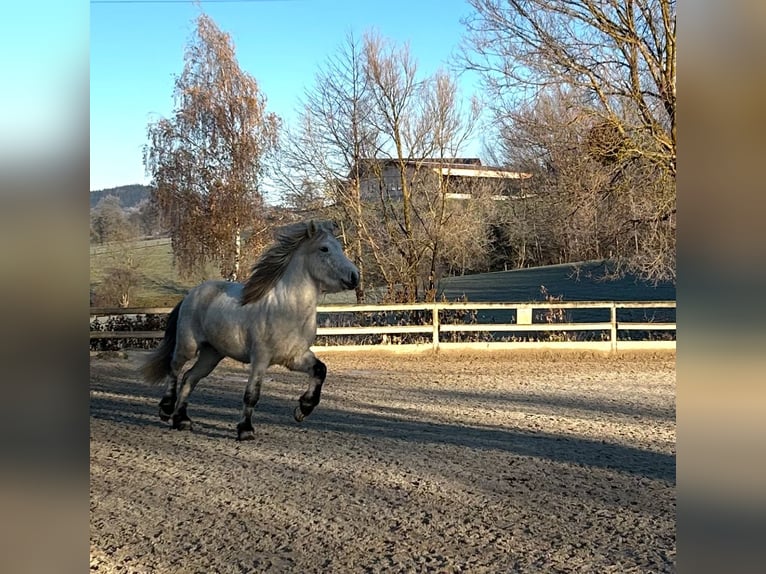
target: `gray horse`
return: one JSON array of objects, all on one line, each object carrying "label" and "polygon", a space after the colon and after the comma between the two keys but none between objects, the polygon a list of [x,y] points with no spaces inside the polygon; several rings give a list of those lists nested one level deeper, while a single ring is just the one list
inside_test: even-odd
[{"label": "gray horse", "polygon": [[[246,283],[207,281],[192,289],[170,313],[163,342],[142,367],[144,379],[157,384],[168,378],[167,387],[159,405],[160,418],[171,421],[174,429],[191,429],[191,421],[187,414],[188,400],[197,383],[211,372],[225,356],[251,365],[244,396],[242,418],[237,426],[238,440],[253,439],[252,412],[259,399],[263,376],[270,365],[282,365],[292,370],[306,372],[310,377],[310,387],[300,398],[293,416],[301,422],[318,404],[327,369],[310,349],[316,338],[316,309],[320,293],[331,293],[356,288],[360,273],[343,252],[340,242],[334,237],[332,223],[310,221],[286,226],[277,230],[275,242],[259,256]],[[178,378],[185,364],[196,356],[198,360],[185,372],[177,389]]]}]

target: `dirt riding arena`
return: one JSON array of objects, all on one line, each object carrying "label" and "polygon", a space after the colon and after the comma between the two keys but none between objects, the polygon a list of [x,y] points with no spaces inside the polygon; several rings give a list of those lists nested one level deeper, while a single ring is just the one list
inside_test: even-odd
[{"label": "dirt riding arena", "polygon": [[234,441],[246,374],[244,366],[226,361],[196,388],[188,412],[195,424],[192,432],[173,431],[156,416],[161,390],[140,382],[136,369],[146,353],[135,350],[124,357],[94,356],[91,360],[91,573],[488,572],[675,572],[675,358],[673,354],[623,356],[497,353],[441,353],[437,355],[319,354],[329,368],[321,403],[304,423],[294,423],[292,412],[307,383],[304,376],[272,368],[253,418],[257,440],[243,443]]}]

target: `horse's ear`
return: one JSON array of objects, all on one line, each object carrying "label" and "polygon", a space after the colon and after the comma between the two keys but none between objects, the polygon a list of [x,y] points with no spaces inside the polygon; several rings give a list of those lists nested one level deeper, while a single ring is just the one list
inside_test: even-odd
[{"label": "horse's ear", "polygon": [[315,221],[313,219],[308,222],[307,230],[307,234],[309,239],[314,237],[318,231],[318,227]]}]

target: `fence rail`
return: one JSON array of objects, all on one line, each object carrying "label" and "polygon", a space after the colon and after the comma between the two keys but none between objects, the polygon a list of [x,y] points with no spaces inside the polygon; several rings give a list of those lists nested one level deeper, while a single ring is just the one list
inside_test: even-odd
[{"label": "fence rail", "polygon": [[[650,301],[606,302],[580,301],[576,302],[551,302],[505,303],[496,302],[422,303],[394,305],[327,305],[318,307],[319,323],[315,351],[343,351],[390,350],[404,352],[445,349],[496,349],[521,350],[562,349],[612,351],[635,350],[675,350],[676,323],[664,321],[618,321],[618,312],[629,309],[676,309],[676,301]],[[343,315],[365,313],[389,313],[403,311],[424,311],[430,319],[420,325],[394,324],[368,326],[344,325]],[[461,323],[445,322],[440,315],[453,311],[466,311],[475,312],[479,310],[513,314],[506,322]],[[609,310],[609,321],[541,321],[539,313],[554,313],[562,310]],[[172,308],[157,307],[153,308],[90,308],[90,319],[120,316],[164,315],[171,312]],[[163,331],[126,331],[100,330],[91,328],[90,339],[150,339],[163,337]],[[444,341],[452,333],[515,333],[525,335],[533,340]],[[373,344],[321,344],[328,336],[382,335],[381,342]],[[391,335],[430,334],[422,343],[396,343]],[[629,331],[642,333],[661,332],[665,334],[662,340],[646,336],[636,339],[620,338],[619,333]],[[561,340],[534,340],[535,333],[556,332]],[[578,340],[575,332],[590,332],[598,335],[598,339]],[[333,320],[342,326],[328,326]]]}]

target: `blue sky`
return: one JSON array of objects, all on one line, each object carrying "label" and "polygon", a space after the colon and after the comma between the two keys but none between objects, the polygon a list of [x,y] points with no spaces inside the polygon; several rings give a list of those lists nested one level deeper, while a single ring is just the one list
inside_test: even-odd
[{"label": "blue sky", "polygon": [[[289,123],[294,119],[299,100],[312,84],[315,72],[339,48],[349,31],[361,38],[366,30],[375,29],[383,36],[401,44],[407,42],[422,74],[431,74],[441,67],[448,69],[465,31],[459,19],[468,14],[471,7],[463,0],[390,0],[386,1],[342,0],[243,0],[224,2],[202,2],[202,8],[221,28],[232,36],[240,66],[257,79],[268,100],[268,108]],[[172,113],[173,78],[182,71],[184,49],[193,34],[195,19],[201,9],[190,2],[118,0],[107,3],[92,0],[90,6],[90,189],[99,189],[135,183],[149,183],[142,164],[142,148],[146,141],[146,127],[149,122]],[[466,98],[476,89],[476,78],[466,74],[461,81]],[[473,142],[462,155],[478,155],[479,143]]]}]

